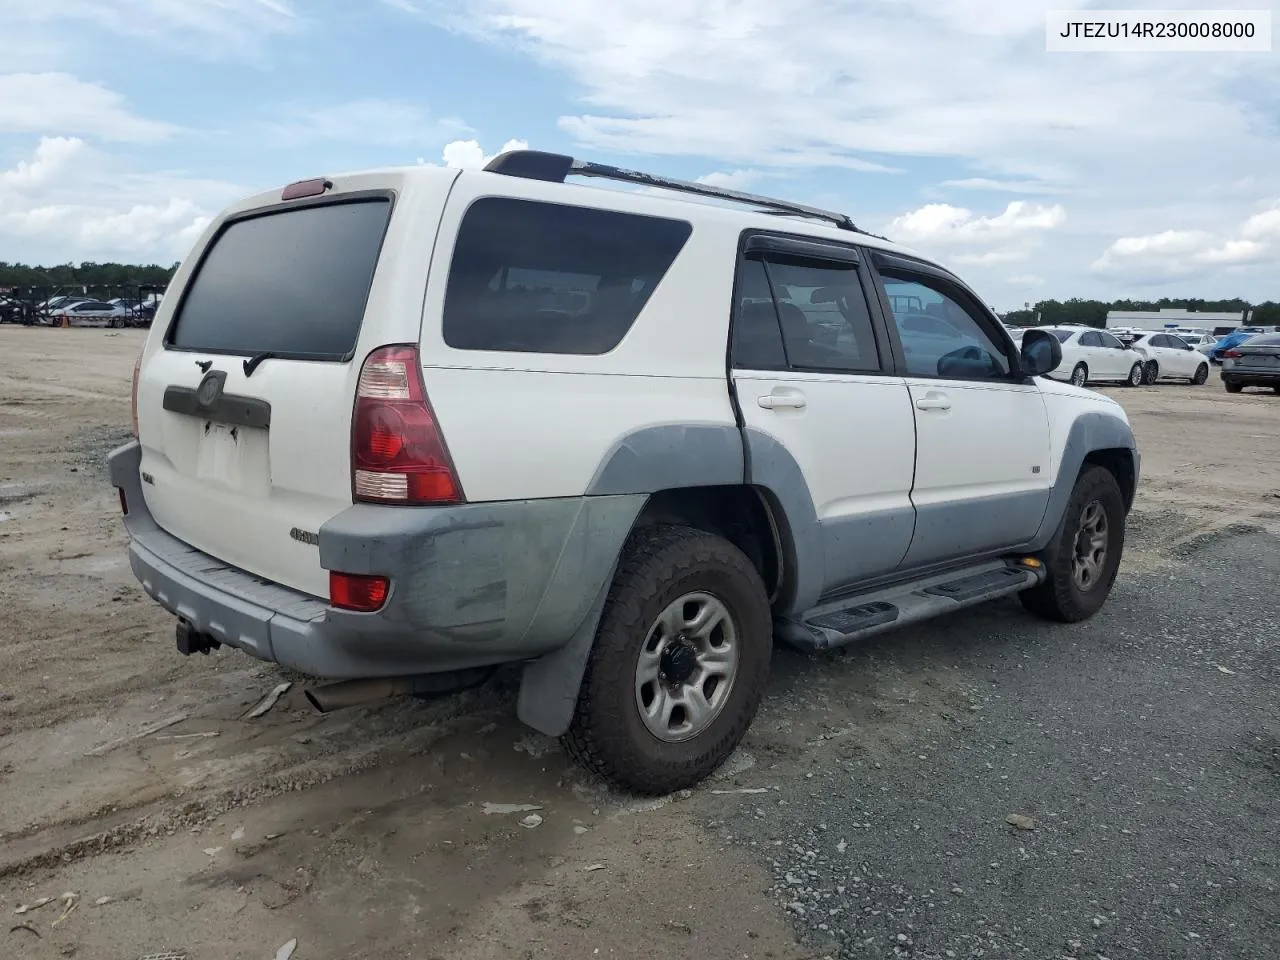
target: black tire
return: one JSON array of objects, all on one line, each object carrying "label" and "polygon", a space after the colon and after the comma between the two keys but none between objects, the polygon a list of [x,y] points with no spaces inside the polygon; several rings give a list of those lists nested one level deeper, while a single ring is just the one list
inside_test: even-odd
[{"label": "black tire", "polygon": [[1207,382],[1209,374],[1209,365],[1203,362],[1197,369],[1195,374],[1191,380],[1192,385],[1202,385]]},{"label": "black tire", "polygon": [[1147,385],[1154,385],[1158,381],[1159,375],[1158,362],[1151,360],[1145,363],[1143,367],[1143,382]]},{"label": "black tire", "polygon": [[[695,785],[719,767],[737,747],[757,712],[766,687],[772,651],[772,617],[766,589],[757,570],[743,552],[717,535],[681,526],[651,526],[634,531],[627,543],[606,602],[587,665],[570,729],[561,740],[567,753],[583,766],[619,786],[641,794],[665,794]],[[704,730],[688,739],[674,742],[659,739],[645,724],[637,699],[637,665],[660,614],[687,593],[712,594],[727,610],[737,633],[738,661],[736,673],[722,705]]]},{"label": "black tire", "polygon": [[112,317],[109,326],[113,329],[122,329],[125,325],[125,321],[119,317]]},{"label": "black tire", "polygon": [[[1088,619],[1102,607],[1110,593],[1123,553],[1126,514],[1122,492],[1114,475],[1102,466],[1085,466],[1077,480],[1059,529],[1043,556],[1047,577],[1043,583],[1019,595],[1023,605],[1029,612],[1051,621],[1073,623]],[[1078,532],[1085,512],[1095,503],[1099,504],[1106,517],[1107,527],[1106,547],[1096,579],[1085,589],[1081,588],[1073,574]]]},{"label": "black tire", "polygon": [[1144,365],[1140,363],[1135,363],[1131,369],[1128,377],[1125,382],[1125,386],[1130,387],[1137,387],[1143,385],[1146,381]]},{"label": "black tire", "polygon": [[1232,381],[1224,380],[1223,382],[1226,392],[1235,394],[1241,392],[1243,388],[1242,384]]},{"label": "black tire", "polygon": [[1088,369],[1086,364],[1082,363],[1078,363],[1073,369],[1070,379],[1071,384],[1080,387],[1088,386]]}]

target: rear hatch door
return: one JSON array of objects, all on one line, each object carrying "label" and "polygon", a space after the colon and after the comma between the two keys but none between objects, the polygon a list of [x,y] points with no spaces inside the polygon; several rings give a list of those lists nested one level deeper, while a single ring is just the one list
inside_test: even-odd
[{"label": "rear hatch door", "polygon": [[[143,494],[155,521],[173,536],[229,565],[315,596],[328,597],[328,574],[319,563],[318,532],[322,524],[352,504],[350,430],[353,400],[362,360],[377,345],[418,340],[427,263],[454,171],[440,171],[440,176],[349,178],[317,198],[281,203],[279,193],[247,202],[215,224],[176,276],[143,355],[137,388]],[[420,250],[412,257],[392,257],[392,250]]]}]

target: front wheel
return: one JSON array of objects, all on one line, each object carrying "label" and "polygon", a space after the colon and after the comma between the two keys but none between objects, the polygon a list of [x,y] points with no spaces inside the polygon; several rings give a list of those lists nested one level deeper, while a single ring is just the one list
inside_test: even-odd
[{"label": "front wheel", "polygon": [[766,686],[772,647],[772,618],[766,590],[758,572],[743,552],[718,536],[688,527],[656,526],[638,529],[629,538],[606,603],[588,661],[571,727],[564,738],[566,752],[587,768],[627,790],[648,794],[663,794],[695,785],[719,767],[739,744],[756,713]]},{"label": "front wheel", "polygon": [[1198,366],[1195,374],[1191,380],[1192,385],[1203,385],[1207,381],[1209,373],[1209,368],[1207,363]]},{"label": "front wheel", "polygon": [[1083,387],[1087,384],[1088,378],[1088,373],[1087,366],[1083,363],[1078,363],[1074,368],[1069,379],[1071,384],[1078,387]]},{"label": "front wheel", "polygon": [[1107,600],[1119,567],[1124,545],[1125,506],[1122,493],[1114,475],[1103,466],[1087,466],[1079,476],[1057,534],[1045,553],[1044,560],[1047,576],[1043,583],[1019,595],[1026,610],[1045,619],[1062,622],[1078,622],[1093,616]]},{"label": "front wheel", "polygon": [[1135,363],[1131,369],[1125,382],[1128,387],[1137,387],[1143,385],[1145,379],[1144,366],[1140,363]]}]

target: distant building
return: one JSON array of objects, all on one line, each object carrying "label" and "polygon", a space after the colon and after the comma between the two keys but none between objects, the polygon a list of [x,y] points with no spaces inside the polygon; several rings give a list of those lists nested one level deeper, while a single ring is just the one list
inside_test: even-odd
[{"label": "distant building", "polygon": [[1199,312],[1178,308],[1163,308],[1157,311],[1107,311],[1106,328],[1124,327],[1153,331],[1178,328],[1214,333],[1226,332],[1247,324],[1251,311],[1231,312]]}]

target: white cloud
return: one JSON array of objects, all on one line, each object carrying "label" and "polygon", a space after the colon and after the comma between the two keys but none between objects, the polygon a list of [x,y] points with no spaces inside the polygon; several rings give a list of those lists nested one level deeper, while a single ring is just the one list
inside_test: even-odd
[{"label": "white cloud", "polygon": [[415,14],[419,14],[422,12],[420,7],[411,0],[381,0],[385,5],[392,8],[406,13]]},{"label": "white cloud", "polygon": [[481,169],[497,156],[508,151],[529,149],[529,145],[525,140],[512,139],[505,142],[495,154],[486,154],[478,140],[457,140],[446,144],[442,151],[442,158],[446,167],[457,169]]},{"label": "white cloud", "polygon": [[1249,217],[1242,226],[1240,233],[1243,239],[1263,241],[1280,240],[1280,202],[1270,208]]},{"label": "white cloud", "polygon": [[1030,287],[1041,286],[1045,283],[1043,278],[1034,274],[1021,274],[1017,275],[1006,277],[1006,283],[1012,286],[1023,287],[1032,286]]},{"label": "white cloud", "polygon": [[1040,205],[1013,200],[997,215],[980,215],[969,209],[942,203],[928,204],[894,218],[886,229],[890,238],[960,266],[986,268],[1027,261],[1038,246],[1040,237],[1060,227],[1067,219],[1063,205]]},{"label": "white cloud", "polygon": [[983,177],[974,177],[970,178],[944,180],[941,186],[956,189],[977,190],[1025,194],[1050,194],[1062,192],[1063,188],[1035,180],[1002,180]]},{"label": "white cloud", "polygon": [[1092,264],[1092,269],[1099,274],[1130,278],[1140,282],[1151,283],[1201,276],[1215,269],[1237,269],[1260,263],[1280,264],[1280,204],[1273,204],[1270,208],[1249,217],[1227,236],[1199,229],[1170,229],[1154,234],[1122,237],[1115,240]]},{"label": "white cloud", "polygon": [[131,173],[122,159],[71,138],[43,138],[25,158],[8,170],[0,170],[0,260],[48,264],[73,260],[171,262],[185,255],[214,212],[249,190],[231,184],[160,172],[144,174]]},{"label": "white cloud", "polygon": [[1065,209],[1060,205],[1045,206],[1014,201],[1009,203],[1003,212],[993,216],[979,216],[969,209],[941,203],[928,204],[892,219],[888,229],[893,239],[924,248],[970,248],[965,254],[971,263],[996,263],[1018,258],[1009,256],[1007,251],[970,249],[977,246],[998,246],[1028,235],[1053,230],[1066,221]]},{"label": "white cloud", "polygon": [[697,178],[698,183],[729,190],[746,191],[763,178],[763,173],[752,169],[738,169],[730,171],[717,171]]},{"label": "white cloud", "polygon": [[169,137],[176,129],[168,124],[140,117],[131,112],[123,98],[117,93],[97,84],[85,82],[68,73],[0,73],[0,133],[86,135],[110,141],[133,142],[155,142]]},{"label": "white cloud", "polygon": [[285,0],[108,0],[0,0],[0,22],[15,30],[24,25],[51,24],[80,21],[126,37],[140,37],[180,44],[184,51],[207,57],[229,52],[244,54],[272,35],[297,29],[301,20],[292,2]]},{"label": "white cloud", "polygon": [[47,183],[61,173],[85,147],[84,141],[78,138],[46,137],[41,139],[31,160],[20,160],[12,171],[0,171],[0,199],[7,190],[31,189]]},{"label": "white cloud", "polygon": [[396,100],[364,99],[320,108],[286,107],[279,111],[287,117],[264,124],[262,134],[275,147],[294,147],[325,141],[396,147],[407,147],[438,143],[469,130],[460,119],[435,117],[418,104]]}]

